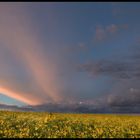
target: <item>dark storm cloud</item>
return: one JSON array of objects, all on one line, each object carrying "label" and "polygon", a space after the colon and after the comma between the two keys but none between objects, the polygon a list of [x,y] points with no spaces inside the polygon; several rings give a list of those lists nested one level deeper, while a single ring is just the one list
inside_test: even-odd
[{"label": "dark storm cloud", "polygon": [[119,106],[117,107],[129,106],[133,107],[134,106],[140,105],[140,91],[136,92],[135,94],[135,92],[129,93],[128,92],[126,97],[124,93],[124,95],[116,95],[112,96],[112,97],[109,102],[108,102],[110,106]]},{"label": "dark storm cloud", "polygon": [[108,96],[107,104],[109,109],[110,108],[113,112],[132,112],[130,113],[136,112],[134,113],[138,112],[136,113],[140,112],[140,90],[137,91],[139,92],[130,92],[126,91],[128,92],[123,94],[122,92],[122,95],[113,95],[111,98]]},{"label": "dark storm cloud", "polygon": [[140,78],[140,44],[138,47],[138,45],[136,46],[131,46],[133,47],[129,50],[130,54],[130,55],[122,57],[115,58],[111,58],[110,60],[105,59],[99,60],[95,60],[89,63],[83,64],[78,65],[78,70],[82,72],[87,72],[93,75],[93,76],[96,75],[96,76],[101,74],[102,75],[113,76],[111,77],[122,79]]},{"label": "dark storm cloud", "polygon": [[110,76],[121,79],[139,78],[140,78],[140,67],[139,65],[140,59],[136,61],[139,57],[139,55],[137,54],[132,57],[134,58],[127,61],[121,60],[122,61],[114,60],[102,60],[94,62],[91,62],[86,64],[82,64],[77,68],[81,71],[84,71],[94,75],[94,74],[97,75],[101,74],[104,75]]},{"label": "dark storm cloud", "polygon": [[115,57],[109,60],[108,59],[104,60],[97,60],[91,61],[88,63],[82,64],[78,66],[78,70],[81,72],[85,72],[89,73],[94,76],[99,76],[101,75],[108,76],[112,78],[116,81],[110,92],[108,93],[104,96],[103,94],[103,97],[104,105],[101,104],[101,102],[99,102],[100,107],[101,106],[107,106],[107,110],[111,112],[129,113],[138,113],[140,108],[140,87],[139,89],[140,81],[140,46],[138,43],[136,46],[134,45],[130,47],[130,53],[121,57],[121,55],[119,58],[115,58]]}]

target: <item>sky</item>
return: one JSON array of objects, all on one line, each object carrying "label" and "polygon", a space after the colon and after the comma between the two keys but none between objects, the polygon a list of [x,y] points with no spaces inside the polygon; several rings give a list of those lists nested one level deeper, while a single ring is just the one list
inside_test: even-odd
[{"label": "sky", "polygon": [[140,10],[140,3],[134,2],[81,2],[11,2],[1,2],[0,5],[0,103],[16,105],[35,105],[49,103],[49,102],[56,103],[67,102],[65,103],[86,101],[105,100],[106,103],[110,105],[115,105],[120,107],[125,106],[140,105],[140,32],[140,20],[139,16]]}]

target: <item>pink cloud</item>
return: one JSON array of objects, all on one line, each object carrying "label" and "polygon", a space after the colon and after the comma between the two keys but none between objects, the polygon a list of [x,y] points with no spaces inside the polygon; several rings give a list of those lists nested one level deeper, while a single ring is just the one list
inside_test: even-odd
[{"label": "pink cloud", "polygon": [[31,105],[39,104],[40,103],[38,99],[37,98],[33,98],[33,100],[30,100],[29,95],[28,97],[24,97],[24,95],[25,93],[17,91],[15,91],[11,90],[6,87],[7,88],[1,87],[0,88],[0,93],[10,97],[18,100]]},{"label": "pink cloud", "polygon": [[109,33],[113,33],[117,32],[118,28],[117,25],[113,24],[110,25],[106,27],[106,31],[111,32]]},{"label": "pink cloud", "polygon": [[113,34],[114,35],[121,30],[125,30],[128,29],[128,24],[116,25],[118,24],[112,24],[108,25],[103,28],[103,26],[98,26],[100,25],[96,26],[96,28],[94,36],[94,41],[98,41],[97,42],[105,40],[110,38],[110,36],[111,38]]},{"label": "pink cloud", "polygon": [[95,40],[100,41],[104,39],[105,37],[105,31],[101,26],[97,26],[96,28],[95,35]]}]

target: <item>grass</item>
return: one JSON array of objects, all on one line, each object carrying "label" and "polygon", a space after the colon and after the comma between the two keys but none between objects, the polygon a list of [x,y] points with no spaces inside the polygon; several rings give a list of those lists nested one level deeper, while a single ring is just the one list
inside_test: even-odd
[{"label": "grass", "polygon": [[140,138],[140,116],[138,115],[128,115],[106,114],[76,114],[52,113],[48,113],[44,112],[40,113],[34,112],[18,112],[4,111],[0,111],[0,138]]}]

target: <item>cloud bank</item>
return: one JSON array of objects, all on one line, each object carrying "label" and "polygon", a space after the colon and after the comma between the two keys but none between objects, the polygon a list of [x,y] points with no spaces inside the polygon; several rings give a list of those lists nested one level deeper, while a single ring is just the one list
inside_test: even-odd
[{"label": "cloud bank", "polygon": [[106,94],[102,97],[104,101],[104,105],[108,105],[108,108],[112,108],[113,111],[120,112],[136,112],[139,110],[140,104],[140,90],[139,86],[140,82],[140,65],[139,67],[140,59],[140,49],[138,44],[135,46],[134,44],[133,47],[130,51],[132,52],[130,54],[124,57],[119,57],[119,59],[115,59],[113,58],[109,60],[106,59],[102,60],[91,61],[88,63],[82,64],[78,66],[78,70],[81,72],[85,72],[90,74],[94,76],[98,76],[102,75],[103,76],[107,76],[113,79],[114,79],[115,83],[114,83],[113,87],[110,87],[111,90]]}]

